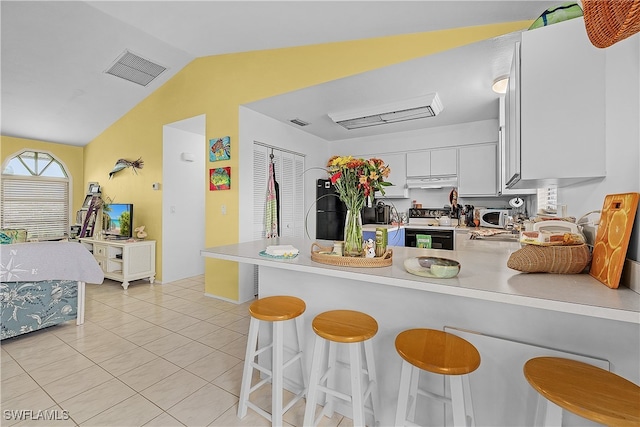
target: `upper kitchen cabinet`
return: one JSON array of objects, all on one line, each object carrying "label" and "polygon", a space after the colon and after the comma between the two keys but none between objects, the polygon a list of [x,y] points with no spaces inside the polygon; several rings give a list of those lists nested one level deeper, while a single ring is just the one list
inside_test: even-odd
[{"label": "upper kitchen cabinet", "polygon": [[507,187],[516,189],[541,187],[549,184],[568,185],[606,175],[605,152],[605,51],[594,47],[589,41],[582,18],[577,18],[522,33],[521,44],[517,44],[506,97],[505,148],[505,181]]},{"label": "upper kitchen cabinet", "polygon": [[496,196],[498,188],[498,170],[497,163],[498,155],[496,142],[488,144],[481,144],[463,147],[459,147],[458,195],[464,197]]},{"label": "upper kitchen cabinet", "polygon": [[389,177],[385,180],[393,184],[393,185],[385,187],[385,195],[383,196],[377,195],[377,198],[409,198],[406,182],[406,157],[405,153],[395,153],[391,154],[387,153],[385,154],[376,154],[356,157],[371,158],[379,158],[385,162],[390,168],[391,171]]},{"label": "upper kitchen cabinet", "polygon": [[412,152],[408,153],[406,157],[406,171],[408,177],[452,176],[457,174],[457,148],[450,148],[448,149],[440,149]]}]

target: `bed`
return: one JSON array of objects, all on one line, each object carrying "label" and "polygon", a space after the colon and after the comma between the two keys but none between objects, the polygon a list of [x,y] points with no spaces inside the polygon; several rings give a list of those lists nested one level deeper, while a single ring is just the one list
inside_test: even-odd
[{"label": "bed", "polygon": [[81,244],[74,242],[32,242],[0,245],[0,322],[0,340],[2,340],[76,319],[77,325],[84,324],[84,299],[85,283],[101,284],[104,279],[103,272],[93,256]]}]

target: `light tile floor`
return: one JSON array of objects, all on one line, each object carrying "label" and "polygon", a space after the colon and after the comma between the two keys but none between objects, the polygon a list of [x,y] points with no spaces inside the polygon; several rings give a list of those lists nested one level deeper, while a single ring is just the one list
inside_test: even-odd
[{"label": "light tile floor", "polygon": [[[200,276],[165,284],[152,285],[144,281],[133,282],[125,292],[119,283],[106,279],[102,285],[87,284],[85,325],[77,326],[74,321],[3,341],[0,346],[1,356],[1,398],[0,425],[5,426],[231,426],[269,426],[269,422],[250,409],[242,421],[236,415],[249,321],[248,303],[239,305],[204,296],[204,278]],[[304,415],[304,401],[300,401],[285,414],[285,425],[300,426]],[[270,408],[270,389],[266,386],[252,395],[252,400],[265,409]],[[332,419],[324,418],[320,425],[347,427],[352,425],[352,420],[336,415]],[[10,411],[23,411],[21,417]]]}]

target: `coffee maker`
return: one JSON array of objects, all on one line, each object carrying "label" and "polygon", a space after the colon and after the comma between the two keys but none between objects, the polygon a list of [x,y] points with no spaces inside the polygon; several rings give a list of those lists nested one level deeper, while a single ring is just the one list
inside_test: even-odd
[{"label": "coffee maker", "polygon": [[390,222],[391,211],[391,207],[380,200],[375,207],[375,224],[389,224]]}]

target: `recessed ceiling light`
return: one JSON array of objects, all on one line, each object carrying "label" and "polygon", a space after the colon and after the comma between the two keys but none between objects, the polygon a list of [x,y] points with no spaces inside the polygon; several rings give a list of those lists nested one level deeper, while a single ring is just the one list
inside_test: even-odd
[{"label": "recessed ceiling light", "polygon": [[506,90],[508,82],[508,76],[503,76],[499,77],[493,82],[492,89],[495,93],[502,94],[506,93]]}]

